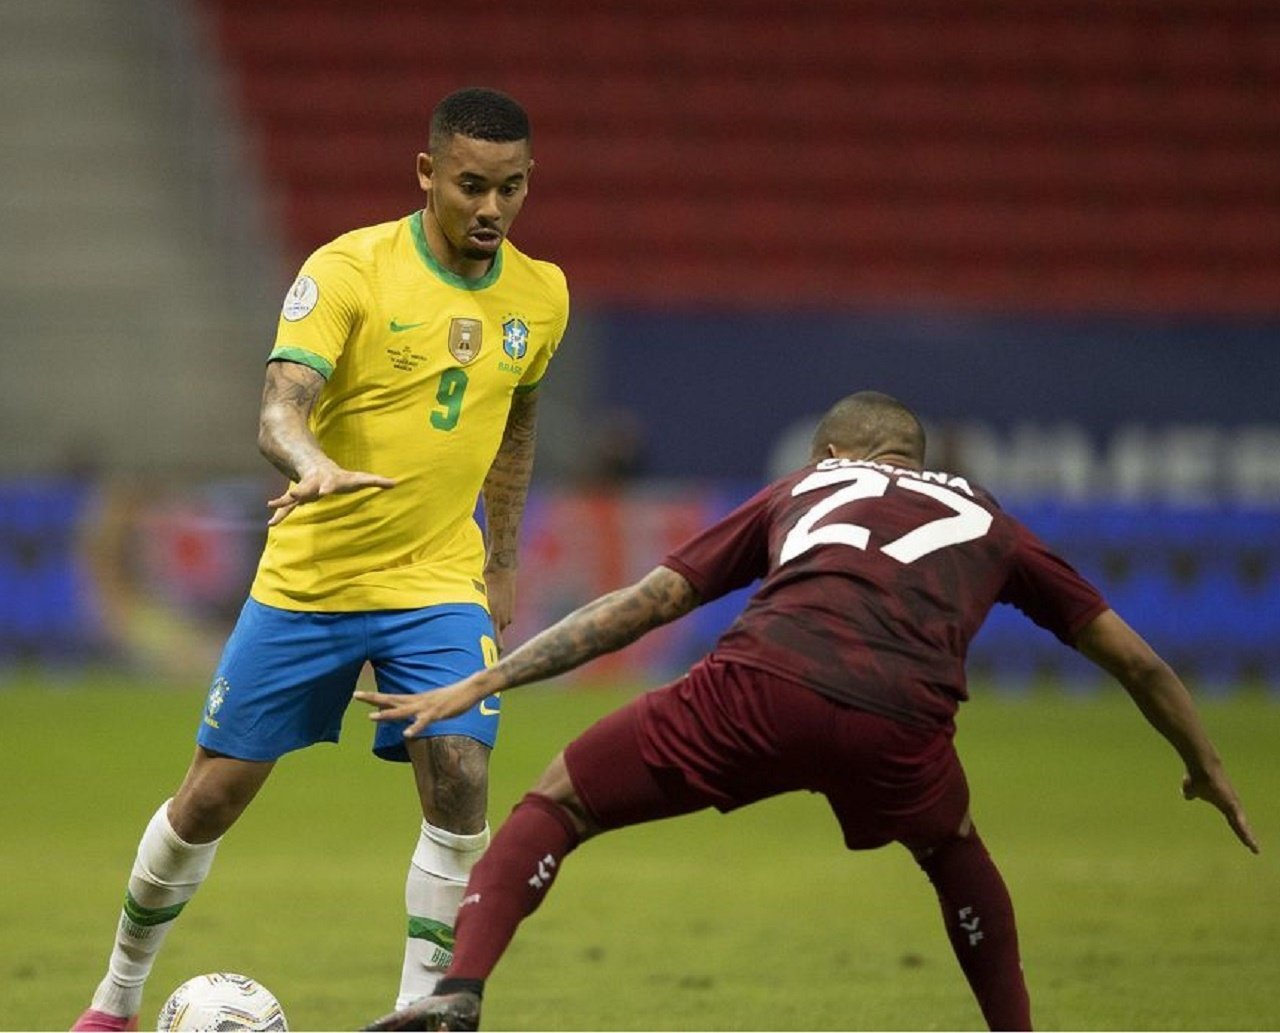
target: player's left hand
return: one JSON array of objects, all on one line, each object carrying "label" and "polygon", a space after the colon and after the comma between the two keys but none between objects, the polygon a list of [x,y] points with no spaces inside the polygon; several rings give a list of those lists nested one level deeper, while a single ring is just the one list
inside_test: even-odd
[{"label": "player's left hand", "polygon": [[503,646],[503,632],[513,619],[516,589],[516,567],[486,567],[484,575],[489,609],[495,631],[495,636],[500,652]]},{"label": "player's left hand", "polygon": [[1201,799],[1215,806],[1224,816],[1238,839],[1255,854],[1260,853],[1260,847],[1251,829],[1241,803],[1231,783],[1223,773],[1199,773],[1184,776],[1182,789],[1184,798],[1188,800]]},{"label": "player's left hand", "polygon": [[473,678],[441,688],[417,695],[387,694],[378,692],[356,691],[353,698],[377,708],[369,717],[377,722],[407,720],[411,722],[403,733],[406,738],[416,736],[432,723],[464,713],[489,693],[473,685]]}]

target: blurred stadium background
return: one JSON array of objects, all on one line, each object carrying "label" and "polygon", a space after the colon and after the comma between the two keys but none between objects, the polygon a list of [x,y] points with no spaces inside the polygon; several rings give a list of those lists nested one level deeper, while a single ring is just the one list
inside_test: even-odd
[{"label": "blurred stadium background", "polygon": [[[1067,553],[1207,692],[1280,680],[1280,8],[1269,0],[1072,0],[1025,4],[931,0],[517,2],[481,8],[403,0],[11,0],[0,8],[4,77],[0,305],[0,670],[94,664],[203,679],[246,587],[263,534],[263,500],[277,485],[253,447],[261,370],[282,292],[307,252],[347,228],[398,217],[421,204],[412,171],[433,102],[461,84],[507,88],[532,111],[538,172],[514,239],[567,269],[576,307],[570,333],[546,387],[536,491],[528,514],[518,638],[588,597],[646,569],[666,548],[799,457],[814,417],[838,394],[870,386],[902,396],[933,427],[931,462],[975,476]],[[974,664],[1015,685],[1046,671],[1076,689],[1088,676],[1017,615],[999,615],[974,649]],[[678,667],[702,650],[734,608],[731,601],[596,671],[649,677]]]},{"label": "blurred stadium background", "polygon": [[[412,171],[434,101],[461,84],[509,89],[532,112],[538,168],[515,242],[567,270],[575,316],[544,390],[539,462],[525,530],[516,641],[590,597],[642,572],[685,535],[800,458],[813,420],[837,395],[870,386],[902,396],[930,422],[933,464],[973,475],[1099,582],[1118,608],[1190,677],[1266,842],[1275,826],[1280,669],[1280,7],[1272,0],[703,0],[518,0],[482,6],[384,0],[9,0],[0,5],[0,357],[0,782],[0,884],[0,1026],[66,1028],[98,974],[122,874],[157,793],[181,773],[194,714],[255,565],[276,480],[254,449],[258,397],[281,297],[308,251],[349,227],[396,218],[421,206]],[[979,695],[961,724],[969,772],[1019,905],[1042,1024],[1068,1028],[1275,1028],[1276,867],[1238,857],[1215,816],[1171,808],[1177,766],[1116,693],[1076,706],[1098,684],[1066,651],[1015,613],[996,613],[972,650]],[[493,1022],[530,1028],[960,1028],[980,1021],[939,936],[928,891],[899,856],[843,859],[815,800],[792,798],[719,823],[704,817],[608,842],[574,869],[581,888],[549,903],[490,995]],[[237,829],[238,842],[158,966],[147,1010],[194,971],[241,966],[281,992],[297,1025],[352,1024],[382,1008],[389,961],[399,959],[402,836],[417,812],[401,776],[369,761],[355,748],[300,755]],[[493,792],[499,816],[559,744],[620,694],[572,691],[514,700]],[[582,674],[581,687],[650,685],[704,651],[739,603],[730,598]],[[244,898],[262,895],[292,917],[244,931]],[[353,893],[353,871],[370,907],[335,936],[333,903]],[[847,914],[844,951],[828,958],[831,916]],[[581,974],[617,992],[583,1001]]]}]

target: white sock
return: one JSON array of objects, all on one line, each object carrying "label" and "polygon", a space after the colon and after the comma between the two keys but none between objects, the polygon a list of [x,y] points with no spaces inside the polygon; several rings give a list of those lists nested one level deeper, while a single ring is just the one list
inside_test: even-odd
[{"label": "white sock", "polygon": [[396,1008],[402,1008],[418,998],[429,995],[452,961],[453,927],[471,869],[489,843],[489,828],[472,835],[457,834],[435,827],[424,820],[408,874],[405,894],[408,923],[405,956]]},{"label": "white sock", "polygon": [[139,1012],[144,984],[153,966],[156,954],[174,921],[208,874],[220,839],[204,844],[188,844],[177,836],[166,817],[170,801],[166,801],[152,817],[142,837],[128,883],[127,893],[106,975],[94,993],[92,1008],[119,1016],[132,1016]]}]

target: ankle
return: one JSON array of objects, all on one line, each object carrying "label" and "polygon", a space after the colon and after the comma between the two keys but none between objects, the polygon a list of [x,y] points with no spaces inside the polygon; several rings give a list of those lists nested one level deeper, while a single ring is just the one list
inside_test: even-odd
[{"label": "ankle", "polygon": [[142,983],[134,985],[122,985],[109,975],[101,981],[92,998],[91,1007],[95,1010],[115,1017],[129,1018],[139,1013],[143,991]]},{"label": "ankle", "polygon": [[485,980],[481,979],[472,979],[456,977],[444,977],[438,981],[433,991],[433,996],[441,996],[459,993],[470,993],[479,998],[483,997]]}]

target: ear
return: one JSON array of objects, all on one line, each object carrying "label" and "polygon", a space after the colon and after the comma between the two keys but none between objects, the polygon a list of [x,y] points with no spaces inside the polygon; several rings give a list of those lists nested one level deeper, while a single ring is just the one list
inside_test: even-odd
[{"label": "ear", "polygon": [[418,153],[416,161],[416,172],[418,181],[422,190],[427,191],[431,189],[433,173],[433,162],[430,153]]},{"label": "ear", "polygon": [[827,458],[835,458],[837,454],[835,446],[829,443],[825,446],[825,450]]}]

